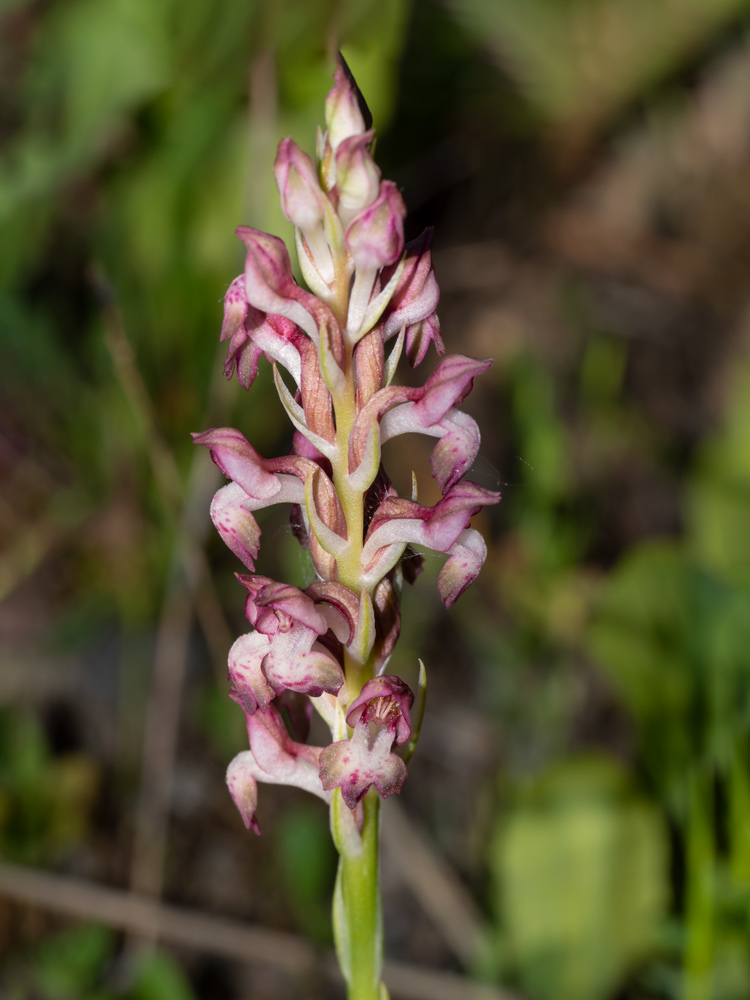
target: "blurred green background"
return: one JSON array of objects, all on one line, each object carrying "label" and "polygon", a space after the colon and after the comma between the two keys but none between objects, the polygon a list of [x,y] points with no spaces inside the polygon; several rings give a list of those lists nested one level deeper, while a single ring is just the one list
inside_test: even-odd
[{"label": "blurred green background", "polygon": [[[206,508],[219,478],[188,432],[228,423],[240,427],[264,455],[281,454],[289,438],[267,369],[249,394],[223,380],[218,340],[223,292],[243,265],[237,223],[290,235],[276,203],[271,168],[277,140],[290,133],[310,152],[340,44],[374,113],[382,172],[399,184],[410,210],[408,238],[432,223],[446,347],[497,361],[466,403],[484,431],[473,479],[503,492],[503,503],[479,518],[491,552],[480,579],[448,616],[439,605],[433,561],[404,599],[404,629],[394,669],[408,674],[420,655],[429,667],[430,700],[422,738],[400,803],[457,891],[468,893],[481,933],[468,955],[451,946],[450,912],[431,920],[414,888],[383,853],[388,956],[493,983],[531,1000],[746,1000],[750,990],[750,10],[748,0],[224,0],[4,0],[0,2],[0,853],[2,861],[140,893],[330,945],[328,914],[334,866],[323,807],[288,789],[261,789],[262,839],[247,836],[223,786],[223,768],[244,745],[242,715],[226,696],[225,655],[244,626],[234,560],[213,535]],[[123,934],[4,892],[0,877],[0,995],[15,1000],[273,1000],[332,997],[331,988],[252,971],[196,949],[135,950]],[[260,572],[301,580],[306,570],[283,512],[266,516]],[[399,461],[426,483],[426,455],[409,439]]]}]

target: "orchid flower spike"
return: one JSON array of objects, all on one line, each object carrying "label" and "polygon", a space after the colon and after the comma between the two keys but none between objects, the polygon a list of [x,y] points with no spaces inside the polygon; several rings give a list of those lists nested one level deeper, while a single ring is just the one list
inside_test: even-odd
[{"label": "orchid flower spike", "polygon": [[[249,631],[238,638],[229,653],[230,694],[246,715],[249,746],[231,762],[226,778],[245,825],[257,831],[257,782],[295,785],[331,804],[333,830],[348,883],[347,865],[367,844],[378,799],[400,792],[419,727],[411,728],[415,694],[398,674],[386,672],[399,634],[401,581],[414,582],[420,564],[412,546],[421,546],[448,557],[437,581],[443,602],[450,607],[478,575],[487,554],[485,542],[470,520],[501,497],[464,479],[481,445],[478,424],[458,407],[492,361],[445,354],[437,312],[440,295],[431,257],[432,230],[405,243],[405,204],[397,185],[383,177],[373,158],[374,132],[367,107],[342,59],[325,105],[325,131],[319,132],[315,160],[288,137],[279,144],[274,169],[284,215],[294,225],[297,256],[306,288],[296,280],[287,248],[279,238],[245,226],[236,231],[245,248],[245,268],[226,291],[221,339],[229,341],[224,373],[250,390],[262,358],[271,364],[280,401],[295,431],[290,455],[263,458],[239,430],[219,427],[194,435],[228,479],[212,502],[211,515],[217,530],[244,568],[237,578],[245,590]],[[295,537],[309,550],[316,579],[302,590],[256,573],[261,535],[254,513],[277,502],[289,505]],[[432,507],[398,495],[382,464],[382,444],[407,432],[432,438],[432,471],[442,496]],[[421,387],[398,386],[393,378],[402,352],[413,367],[424,361],[432,344],[440,361]],[[313,708],[331,731],[328,746],[306,743]],[[354,896],[340,905],[348,920],[355,907]],[[416,717],[421,718],[424,687],[421,683]]]}]

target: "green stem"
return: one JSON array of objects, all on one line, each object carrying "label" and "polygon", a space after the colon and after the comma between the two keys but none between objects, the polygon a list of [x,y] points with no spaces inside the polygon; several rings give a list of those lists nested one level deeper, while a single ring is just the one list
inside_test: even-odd
[{"label": "green stem", "polygon": [[[382,920],[380,898],[378,848],[380,800],[375,789],[371,788],[362,801],[363,824],[361,835],[356,826],[355,815],[344,802],[339,788],[334,791],[331,807],[331,826],[334,840],[340,856],[333,910],[333,924],[339,963],[347,981],[349,1000],[384,1000],[388,994],[381,982],[382,954]],[[337,558],[338,580],[358,593],[361,589],[363,572],[361,558],[364,542],[364,498],[362,490],[351,487],[348,480],[349,442],[357,415],[356,383],[353,345],[347,343],[345,360],[346,384],[332,395],[336,426],[335,453],[332,459],[333,483],[340,501],[346,523],[348,544],[344,553]],[[344,247],[334,259],[335,275],[334,287],[329,303],[344,330],[348,312],[351,266]],[[372,663],[359,663],[349,650],[345,650],[344,663],[347,701],[351,702],[359,693],[363,684],[372,674]]]},{"label": "green stem", "polygon": [[336,844],[340,852],[340,858],[334,905],[334,928],[339,963],[347,980],[349,1000],[380,1000],[385,995],[380,979],[382,963],[382,921],[378,871],[379,797],[372,788],[363,800],[364,822],[361,837],[357,834],[352,814],[345,805],[339,791],[335,793],[332,805],[332,822]]}]

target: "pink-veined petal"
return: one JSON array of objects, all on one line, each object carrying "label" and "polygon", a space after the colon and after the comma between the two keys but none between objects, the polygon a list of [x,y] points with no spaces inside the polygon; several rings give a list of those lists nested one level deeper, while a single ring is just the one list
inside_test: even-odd
[{"label": "pink-veined petal", "polygon": [[225,475],[239,485],[250,498],[269,500],[278,493],[281,487],[274,474],[267,470],[265,461],[240,432],[233,428],[223,427],[192,434],[194,442],[208,447],[213,461]]},{"label": "pink-veined petal", "polygon": [[492,359],[474,359],[458,353],[443,358],[432,375],[427,379],[422,397],[415,403],[414,411],[417,418],[423,426],[429,426],[439,421],[453,407],[457,406],[471,391],[474,378],[486,371],[492,364]]},{"label": "pink-veined petal", "polygon": [[447,552],[471,519],[483,506],[499,502],[500,495],[469,482],[463,482],[458,484],[433,507],[427,507],[404,498],[388,496],[383,500],[373,516],[362,555],[362,561],[365,566],[375,554],[378,548],[398,542],[423,545],[436,551]]}]

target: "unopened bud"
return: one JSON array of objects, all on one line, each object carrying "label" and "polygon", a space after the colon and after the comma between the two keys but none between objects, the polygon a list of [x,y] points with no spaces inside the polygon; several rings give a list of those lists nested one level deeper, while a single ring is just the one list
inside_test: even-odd
[{"label": "unopened bud", "polygon": [[379,194],[381,173],[371,156],[368,147],[373,137],[373,132],[369,131],[360,135],[350,137],[341,143],[336,153],[336,182],[339,196],[338,213],[345,225],[360,211],[373,203]]},{"label": "unopened bud", "polygon": [[406,207],[396,185],[390,181],[382,181],[377,199],[354,218],[346,231],[346,244],[352,256],[355,266],[358,270],[371,271],[396,262],[402,253],[404,245],[403,220],[406,213]]},{"label": "unopened bud", "polygon": [[280,142],[274,164],[274,172],[281,199],[282,210],[286,218],[296,226],[304,231],[311,230],[322,224],[324,218],[323,193],[320,187],[315,167],[310,157],[289,137]]},{"label": "unopened bud", "polygon": [[328,142],[334,154],[341,142],[352,136],[364,133],[367,127],[360,107],[356,85],[347,75],[340,63],[334,74],[334,86],[327,96],[325,110],[325,119],[328,132]]}]

